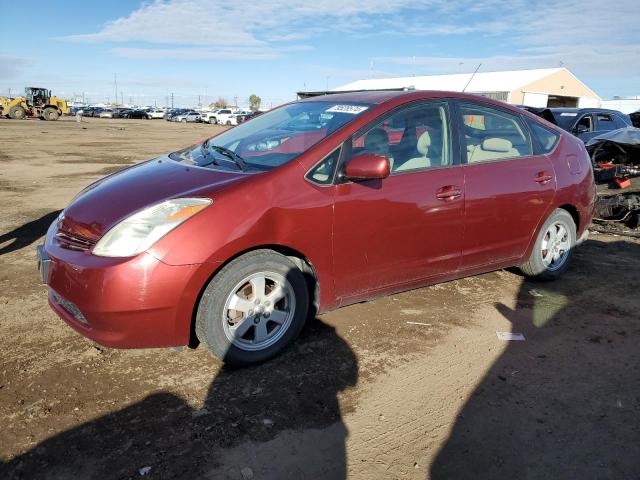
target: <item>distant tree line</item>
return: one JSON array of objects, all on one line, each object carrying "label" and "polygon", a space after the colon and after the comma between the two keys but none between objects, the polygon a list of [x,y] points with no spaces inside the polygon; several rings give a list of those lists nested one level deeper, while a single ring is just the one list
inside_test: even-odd
[{"label": "distant tree line", "polygon": [[[258,111],[260,107],[261,103],[261,97],[260,97],[252,93],[248,98],[248,102],[250,106],[250,110],[254,111]],[[230,104],[225,97],[219,97],[216,101],[209,104],[209,107],[215,109],[229,108]]]}]

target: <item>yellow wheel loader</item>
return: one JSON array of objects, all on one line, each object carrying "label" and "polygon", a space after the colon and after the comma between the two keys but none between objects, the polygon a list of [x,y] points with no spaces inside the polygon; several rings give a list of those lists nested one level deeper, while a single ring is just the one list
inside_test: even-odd
[{"label": "yellow wheel loader", "polygon": [[29,117],[36,117],[42,119],[51,121],[56,120],[63,114],[69,114],[69,109],[66,100],[51,96],[51,91],[44,88],[32,87],[27,87],[25,90],[25,96],[11,99],[4,97],[0,97],[1,115],[20,120]]}]

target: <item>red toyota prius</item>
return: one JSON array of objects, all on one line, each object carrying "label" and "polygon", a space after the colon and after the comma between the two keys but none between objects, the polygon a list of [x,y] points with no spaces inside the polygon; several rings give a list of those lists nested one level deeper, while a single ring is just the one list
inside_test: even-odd
[{"label": "red toyota prius", "polygon": [[344,93],[311,98],[284,105],[194,146],[131,167],[93,183],[80,192],[49,229],[43,246],[38,247],[40,271],[49,289],[49,304],[76,331],[102,345],[123,348],[182,346],[203,343],[220,359],[235,365],[253,364],[274,356],[297,337],[308,316],[378,296],[516,265],[527,275],[554,280],[568,267],[573,248],[584,239],[593,214],[595,191],[591,163],[581,141],[525,111],[488,99],[459,93],[412,91]]}]

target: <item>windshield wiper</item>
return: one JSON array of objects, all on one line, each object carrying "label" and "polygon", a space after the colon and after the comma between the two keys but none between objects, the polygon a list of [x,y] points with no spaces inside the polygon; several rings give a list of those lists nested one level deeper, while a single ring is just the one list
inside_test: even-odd
[{"label": "windshield wiper", "polygon": [[242,172],[247,169],[246,163],[242,157],[231,150],[225,147],[220,146],[216,145],[209,145],[207,140],[203,145],[204,146],[210,148],[227,157],[233,161],[239,167]]},{"label": "windshield wiper", "polygon": [[[208,155],[209,157],[208,143],[208,139],[201,145],[201,149],[202,155],[205,159]],[[197,166],[203,167],[208,166],[213,164],[216,165],[220,165],[214,157],[211,161],[201,164]]]}]

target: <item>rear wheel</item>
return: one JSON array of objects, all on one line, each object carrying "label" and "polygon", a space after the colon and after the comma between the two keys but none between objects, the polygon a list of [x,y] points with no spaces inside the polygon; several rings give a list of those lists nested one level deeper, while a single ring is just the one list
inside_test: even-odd
[{"label": "rear wheel", "polygon": [[59,117],[59,112],[55,109],[51,107],[48,107],[44,109],[43,114],[44,119],[48,121],[54,121],[58,119]]},{"label": "rear wheel", "polygon": [[308,312],[309,294],[304,275],[293,262],[286,257],[270,250],[258,250],[239,257],[228,264],[214,277],[206,288],[199,303],[196,319],[196,334],[213,354],[228,364],[240,366],[258,363],[273,357],[298,336],[305,322]]},{"label": "rear wheel", "polygon": [[19,105],[15,105],[9,109],[9,117],[13,119],[20,120],[25,119],[26,117],[26,112],[24,108]]},{"label": "rear wheel", "polygon": [[185,118],[184,118],[180,121],[183,123],[187,123],[187,119]]},{"label": "rear wheel", "polygon": [[550,216],[541,228],[528,261],[519,268],[527,276],[542,280],[553,280],[557,278],[568,268],[576,242],[576,225],[571,215],[566,210],[557,209]]},{"label": "rear wheel", "polygon": [[218,123],[215,117],[211,117],[210,119],[209,117],[209,123],[212,124],[216,124]]}]

